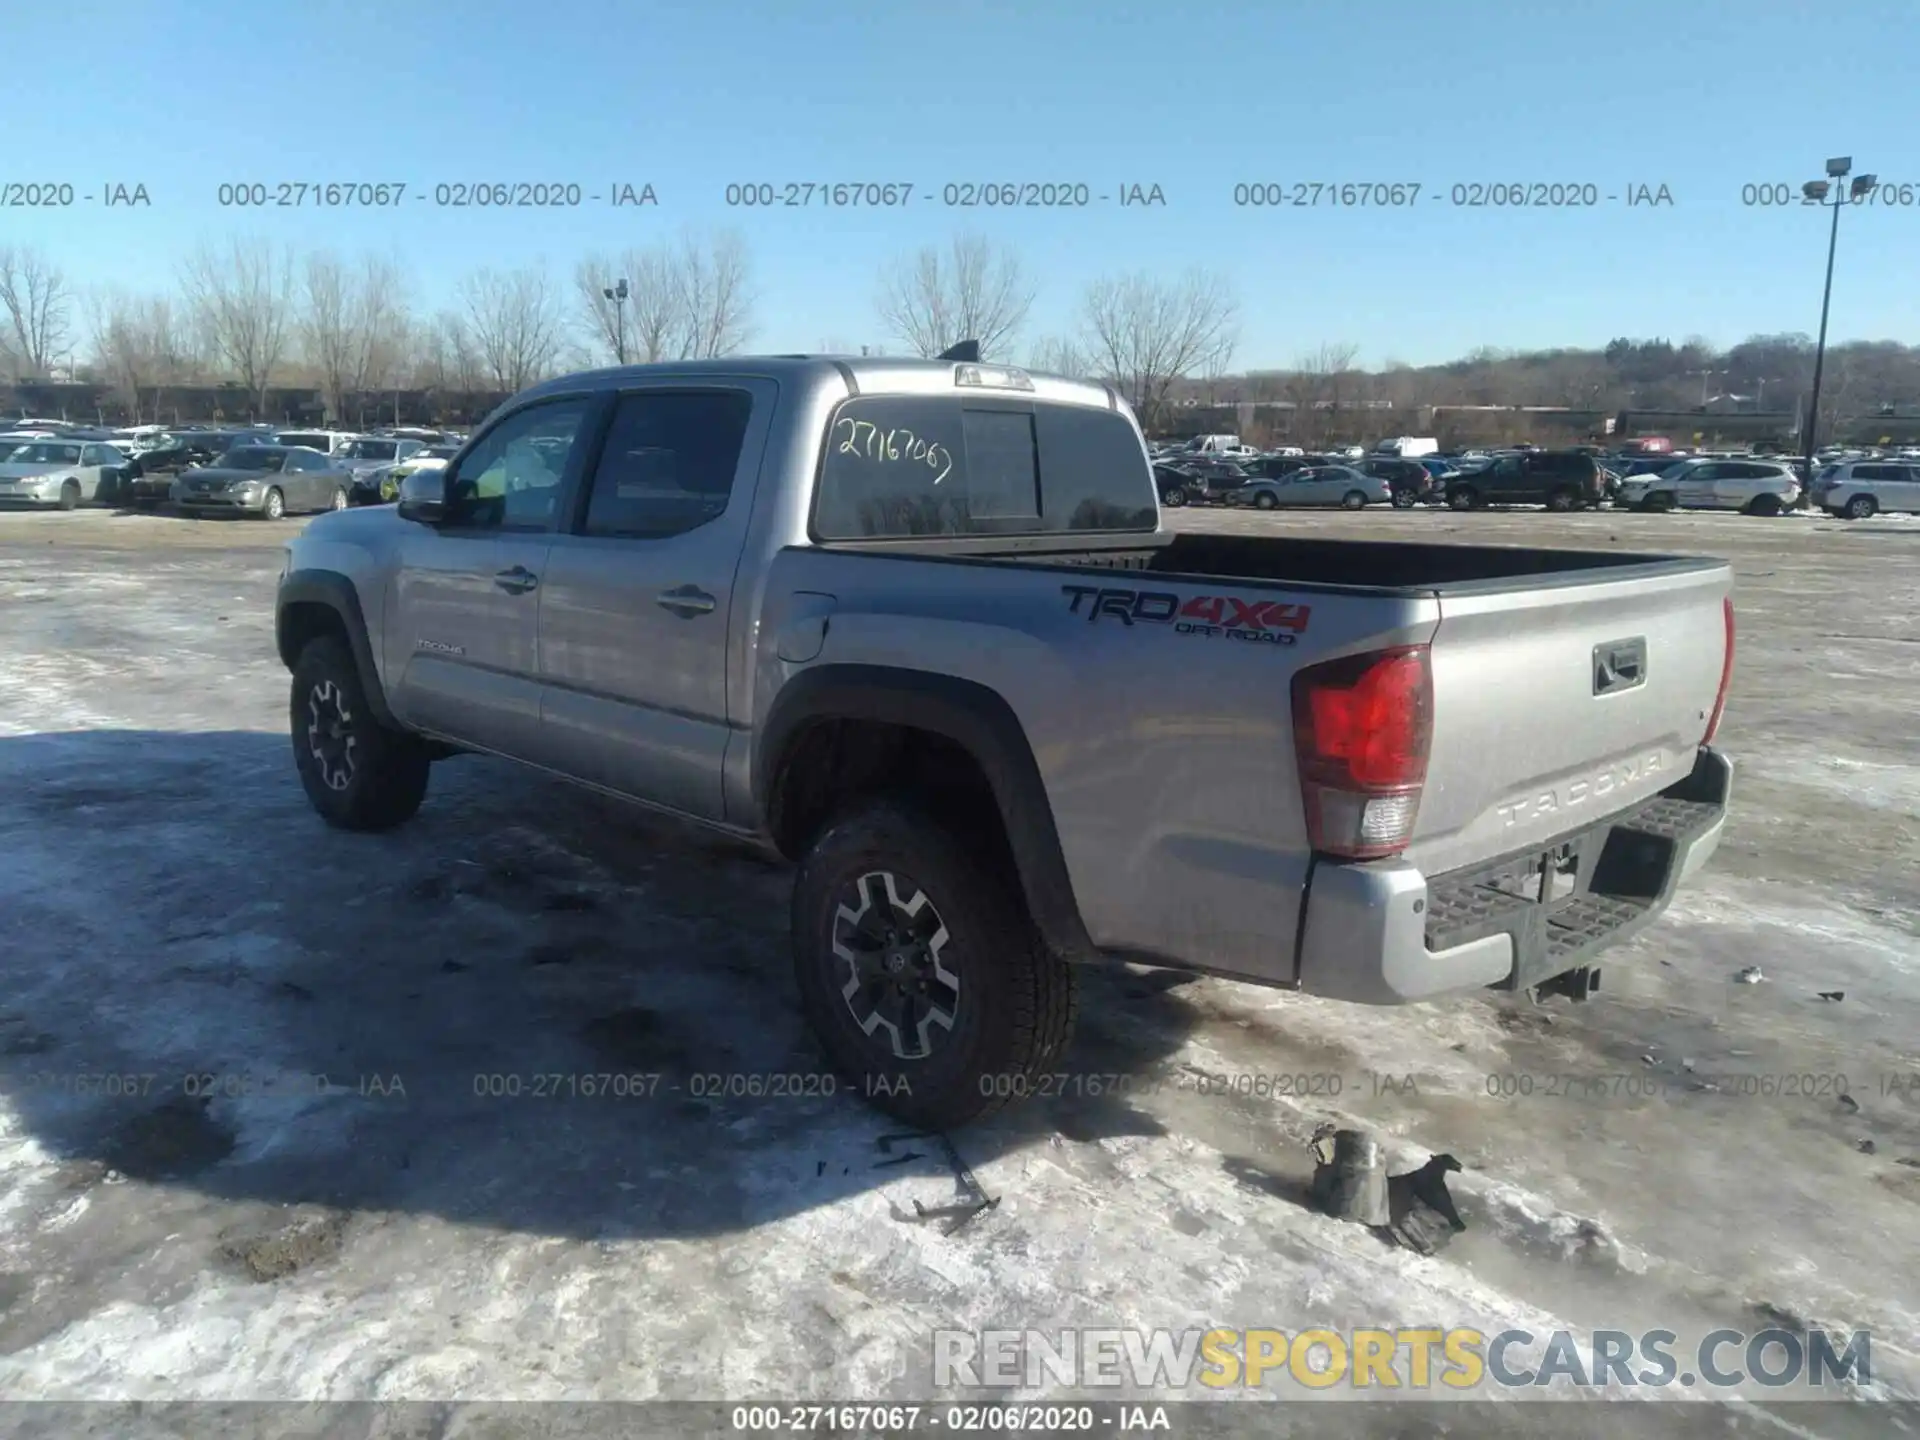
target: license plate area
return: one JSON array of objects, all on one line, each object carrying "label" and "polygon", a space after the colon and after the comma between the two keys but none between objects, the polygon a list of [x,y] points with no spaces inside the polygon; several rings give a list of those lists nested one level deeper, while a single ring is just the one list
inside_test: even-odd
[{"label": "license plate area", "polygon": [[1500,895],[1537,904],[1549,904],[1573,895],[1579,889],[1583,869],[1584,847],[1580,840],[1572,840],[1512,861],[1480,878],[1480,885]]}]

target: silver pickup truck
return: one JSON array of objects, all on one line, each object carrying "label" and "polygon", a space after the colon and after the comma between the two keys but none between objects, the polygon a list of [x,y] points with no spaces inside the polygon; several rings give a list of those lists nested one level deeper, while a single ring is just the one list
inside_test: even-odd
[{"label": "silver pickup truck", "polygon": [[1165,532],[1137,420],[1109,387],[972,362],[780,356],[601,370],[537,385],[503,405],[443,469],[409,476],[397,504],[321,516],[288,544],[276,613],[278,651],[290,671],[293,755],[311,803],[333,825],[373,831],[404,823],[421,805],[434,761],[483,751],[754,841],[798,862],[791,938],[800,1002],[829,1059],[885,1109],[922,1126],[958,1125],[1018,1095],[1060,1058],[1072,1025],[1075,963],[1108,957],[1384,1005],[1485,988],[1585,997],[1597,951],[1648,924],[1719,842],[1732,768],[1712,746],[1733,666],[1731,571],[1720,560],[1349,539],[1365,522],[1329,523],[1325,537]]}]

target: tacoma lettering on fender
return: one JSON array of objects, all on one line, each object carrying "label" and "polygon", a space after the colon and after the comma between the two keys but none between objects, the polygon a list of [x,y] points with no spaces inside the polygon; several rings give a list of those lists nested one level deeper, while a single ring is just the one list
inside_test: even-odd
[{"label": "tacoma lettering on fender", "polygon": [[408,476],[397,505],[324,515],[290,543],[276,608],[296,767],[315,809],[333,825],[372,831],[403,823],[422,805],[433,765],[465,751],[498,755],[764,845],[798,863],[790,923],[798,989],[823,1051],[879,1105],[920,1126],[956,1126],[1027,1090],[1068,1044],[1078,962],[1107,956],[1369,1003],[1403,1003],[1490,987],[1585,994],[1598,952],[1649,924],[1718,844],[1732,768],[1713,747],[1734,656],[1729,566],[1717,560],[1306,537],[1175,535],[1160,528],[1154,479],[1133,413],[1108,387],[983,364],[964,346],[939,360],[738,358],[597,371],[543,383],[505,403],[443,469]]}]

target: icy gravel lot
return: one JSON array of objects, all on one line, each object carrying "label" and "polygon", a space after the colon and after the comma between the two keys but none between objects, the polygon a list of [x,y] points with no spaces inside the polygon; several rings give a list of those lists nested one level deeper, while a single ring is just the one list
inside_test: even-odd
[{"label": "icy gravel lot", "polygon": [[[819,1074],[787,972],[787,872],[732,847],[480,758],[439,765],[419,820],[385,838],[334,833],[310,813],[292,770],[270,612],[281,528],[87,512],[0,516],[0,1393],[15,1400],[927,1398],[935,1328],[1471,1326],[1483,1330],[1870,1328],[1874,1395],[1920,1398],[1920,523],[1632,515],[1177,515],[1183,527],[1329,527],[1496,543],[1648,548],[1729,555],[1739,567],[1740,663],[1721,741],[1740,767],[1728,840],[1660,924],[1607,960],[1604,991],[1582,1007],[1476,1000],[1388,1011],[1132,970],[1089,971],[1071,1072],[1132,1077],[1123,1092],[1043,1098],[953,1138],[996,1207],[951,1236],[915,1211],[955,1202],[956,1173],[936,1144],[901,1142],[850,1094],[714,1098],[700,1076]],[[1324,1119],[1364,1122],[1388,1135],[1398,1168],[1450,1150],[1468,1231],[1440,1256],[1420,1259],[1303,1208],[1308,1134]],[[1841,1415],[1775,1399],[1732,1418],[1695,1405],[1702,1434],[1883,1434],[1915,1412]],[[1338,1094],[1302,1100],[1207,1094],[1197,1075],[1338,1076]],[[543,1075],[659,1075],[651,1094],[534,1096]],[[1369,1405],[1341,1433],[1394,1434],[1392,1409]]]}]

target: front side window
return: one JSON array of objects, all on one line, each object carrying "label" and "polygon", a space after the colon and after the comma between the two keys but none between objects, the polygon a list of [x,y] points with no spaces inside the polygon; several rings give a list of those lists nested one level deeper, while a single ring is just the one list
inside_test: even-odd
[{"label": "front side window", "polygon": [[448,482],[449,525],[454,528],[522,530],[550,530],[558,517],[558,501],[568,462],[593,402],[584,396],[530,405],[499,421],[466,456]]}]

